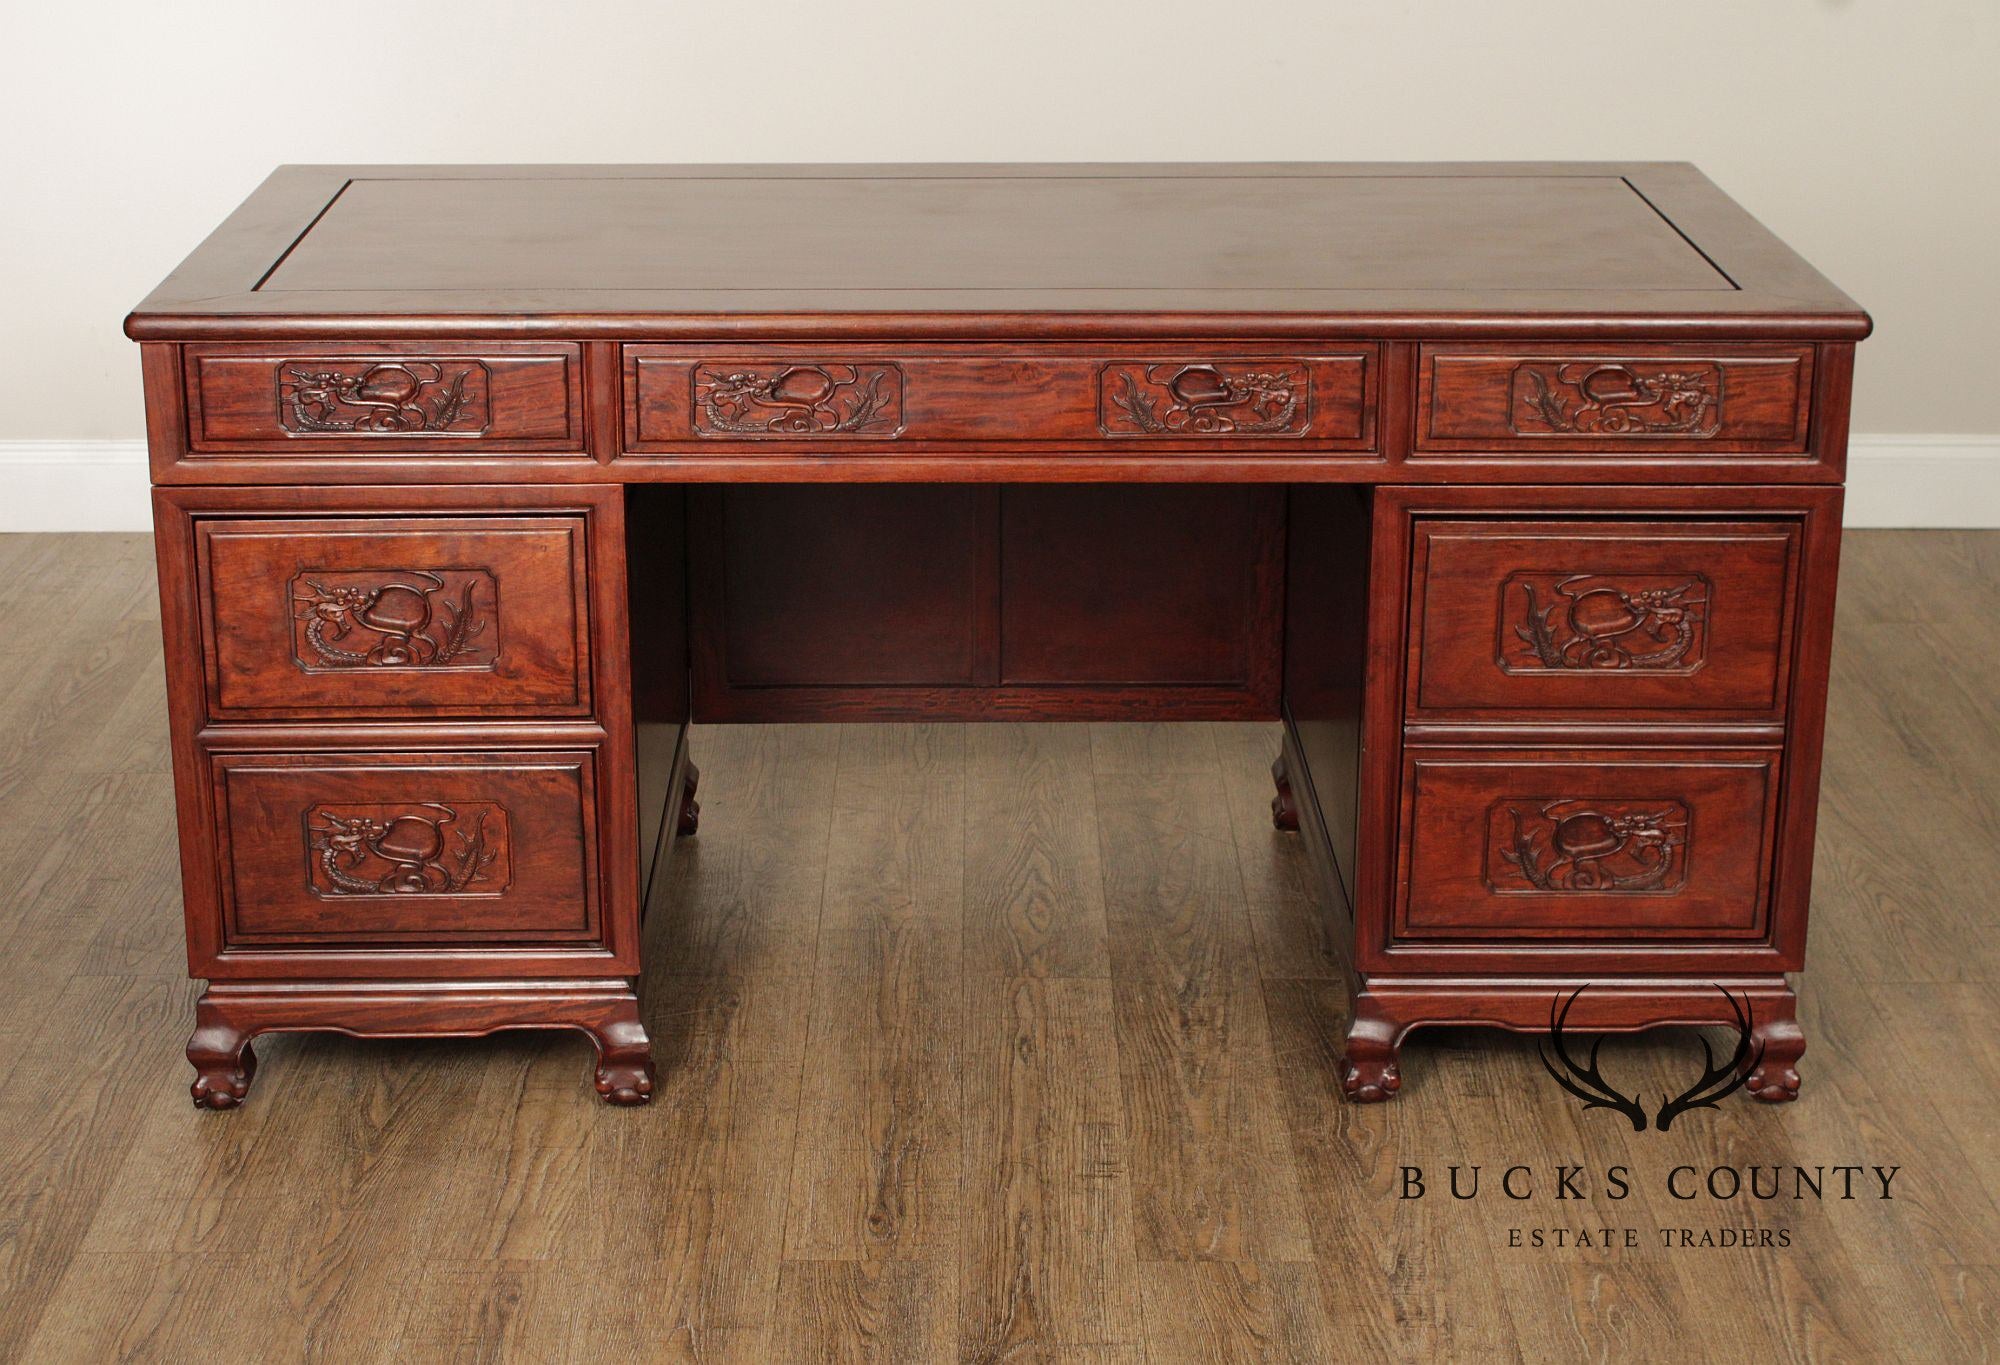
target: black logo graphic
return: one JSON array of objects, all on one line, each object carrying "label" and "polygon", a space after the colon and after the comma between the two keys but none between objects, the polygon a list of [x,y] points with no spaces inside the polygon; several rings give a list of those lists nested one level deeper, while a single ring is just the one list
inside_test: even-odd
[{"label": "black logo graphic", "polygon": [[[1583,1101],[1584,1109],[1611,1109],[1628,1117],[1636,1133],[1647,1128],[1647,1114],[1638,1096],[1625,1094],[1605,1081],[1597,1061],[1604,1039],[1600,1036],[1591,1048],[1587,1065],[1579,1063],[1567,1050],[1563,1030],[1571,1008],[1589,984],[1584,985],[1563,1000],[1552,1000],[1550,1036],[1539,1051],[1544,1065],[1559,1086]],[[1723,987],[1718,985],[1737,1023],[1738,1037],[1733,1054],[1718,1066],[1706,1037],[1700,1039],[1705,1062],[1701,1078],[1675,1098],[1663,1095],[1654,1121],[1658,1131],[1667,1131],[1676,1117],[1693,1109],[1717,1107],[1718,1102],[1742,1086],[1761,1060],[1762,1047],[1752,1047],[1752,1017],[1747,996],[1740,1002]]]}]

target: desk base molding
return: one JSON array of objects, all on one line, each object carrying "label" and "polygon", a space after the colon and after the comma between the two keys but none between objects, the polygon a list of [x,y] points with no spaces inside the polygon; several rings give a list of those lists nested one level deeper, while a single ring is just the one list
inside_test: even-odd
[{"label": "desk base molding", "polygon": [[1481,1025],[1528,1033],[1548,1033],[1555,1009],[1575,997],[1564,1024],[1567,1031],[1628,1033],[1661,1026],[1736,1026],[1738,1022],[1724,993],[1747,1006],[1752,1023],[1750,1053],[1752,1068],[1744,1089],[1756,1099],[1777,1103],[1799,1098],[1797,1063],[1806,1046],[1796,1015],[1796,996],[1783,975],[1720,978],[1690,977],[1598,980],[1564,977],[1500,979],[1360,976],[1355,982],[1346,1049],[1341,1064],[1344,1093],[1360,1103],[1391,1099],[1401,1087],[1400,1050],[1410,1032],[1420,1026]]},{"label": "desk base molding", "polygon": [[252,1039],[267,1032],[331,1031],[363,1038],[478,1037],[513,1028],[571,1028],[587,1034],[596,1050],[595,1087],[608,1104],[639,1105],[651,1100],[655,1071],[632,980],[563,981],[212,984],[197,1002],[195,1027],[186,1052],[197,1074],[190,1091],[196,1107],[220,1110],[236,1108],[247,1098],[258,1065]]}]

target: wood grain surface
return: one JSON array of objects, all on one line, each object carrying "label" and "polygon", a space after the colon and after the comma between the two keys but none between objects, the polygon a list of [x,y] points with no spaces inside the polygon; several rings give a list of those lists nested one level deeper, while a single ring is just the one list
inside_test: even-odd
[{"label": "wood grain surface", "polygon": [[[1395,1105],[1343,1104],[1344,964],[1295,838],[1269,827],[1273,724],[698,727],[703,830],[671,851],[650,912],[645,1007],[660,1074],[649,1109],[606,1110],[580,1086],[591,1050],[573,1034],[503,1034],[481,1043],[269,1036],[259,1101],[226,1119],[189,1110],[180,1045],[196,987],[185,980],[152,549],[144,537],[0,537],[0,1073],[0,1360],[921,1360],[1981,1360],[2000,1336],[2000,1216],[1988,1180],[2000,1157],[2000,957],[1989,889],[2000,876],[2000,742],[1990,678],[2000,663],[2000,535],[1861,532],[1847,540],[1829,709],[1811,963],[1801,996],[1813,1081],[1799,1104],[1772,1108],[1738,1098],[1643,1134],[1557,1094],[1525,1038],[1450,1028],[1417,1035]],[[1672,1166],[1900,1165],[1893,1201],[1677,1203],[1662,1188]],[[1632,1197],[1561,1204],[1439,1198],[1447,1166],[1630,1166]],[[1678,1091],[1698,1050],[1684,1029],[1609,1042],[1604,1066],[1644,1094]],[[1645,1245],[1607,1255],[1507,1249],[1510,1228],[1637,1226]],[[1789,1249],[1665,1251],[1652,1229],[1749,1225],[1787,1232]],[[1431,1197],[1399,1201],[1403,1165],[1425,1167]]]},{"label": "wood grain surface", "polygon": [[1284,314],[1303,336],[1503,331],[1553,337],[1647,330],[1669,316],[1672,332],[1860,338],[1870,325],[1855,305],[1690,165],[1680,163],[1279,163],[1090,165],[282,166],[127,319],[128,334],[143,340],[344,333],[366,316],[373,334],[521,337],[521,314],[563,315],[566,335],[634,339],[704,336],[916,336],[913,319],[941,320],[956,337],[1134,335],[1114,315],[1146,315],[1138,325],[1157,337],[1231,336],[1244,316]]}]

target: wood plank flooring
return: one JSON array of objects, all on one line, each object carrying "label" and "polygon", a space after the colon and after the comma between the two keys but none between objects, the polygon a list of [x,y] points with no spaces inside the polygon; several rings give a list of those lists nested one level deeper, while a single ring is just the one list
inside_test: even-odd
[{"label": "wood plank flooring", "polygon": [[[2000,533],[1855,533],[1847,544],[1821,822],[1801,1104],[1775,1109],[1735,1099],[1645,1134],[1559,1096],[1524,1039],[1463,1029],[1416,1035],[1397,1102],[1363,1109],[1340,1101],[1341,938],[1314,900],[1297,839],[1272,832],[1266,809],[1275,727],[1046,725],[700,728],[703,832],[677,849],[649,920],[647,1007],[662,1076],[650,1109],[609,1110],[589,1094],[587,1045],[565,1034],[399,1044],[294,1035],[263,1040],[257,1091],[238,1114],[194,1112],[181,1050],[189,1027],[150,545],[143,537],[0,536],[0,1273],[0,1359],[988,1361],[1988,1359],[2000,1338],[2000,550]],[[1894,1200],[1675,1200],[1664,1185],[1671,1168],[1895,1166]],[[1605,1067],[1649,1092],[1680,1089],[1697,1049],[1684,1029],[1607,1045]],[[1636,1228],[1635,1250],[1510,1248],[1513,1229]],[[1663,1248],[1659,1229],[1782,1231],[1788,1248]],[[1508,1201],[1498,1183],[1507,1166],[1531,1166],[1536,1198]],[[1480,1199],[1450,1198],[1450,1166],[1480,1167]],[[1581,1199],[1555,1199],[1556,1166],[1582,1166]],[[1422,1167],[1428,1196],[1401,1200],[1404,1166]]]}]

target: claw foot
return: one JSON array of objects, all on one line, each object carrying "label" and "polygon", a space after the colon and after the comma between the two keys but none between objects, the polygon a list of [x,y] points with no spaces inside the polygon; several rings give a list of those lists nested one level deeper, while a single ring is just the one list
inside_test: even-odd
[{"label": "claw foot", "polygon": [[644,1105],[650,1101],[654,1082],[654,1069],[649,1056],[635,1060],[606,1058],[600,1061],[595,1074],[596,1089],[607,1103],[622,1106]]},{"label": "claw foot", "polygon": [[1774,1103],[1795,1101],[1799,1097],[1800,1079],[1795,1066],[1805,1048],[1804,1035],[1797,1022],[1782,1020],[1758,1025],[1753,1032],[1753,1056],[1758,1059],[1746,1080],[1746,1090],[1757,1100]]},{"label": "claw foot", "polygon": [[1282,755],[1272,765],[1272,775],[1277,790],[1271,802],[1271,808],[1274,827],[1280,831],[1297,832],[1300,828],[1299,814],[1285,761]]},{"label": "claw foot", "polygon": [[686,766],[677,821],[677,834],[682,837],[691,837],[698,833],[700,813],[700,805],[696,799],[699,777],[699,771],[690,761]]},{"label": "claw foot", "polygon": [[222,1020],[204,1003],[198,1003],[196,1028],[187,1046],[187,1057],[198,1073],[189,1090],[195,1107],[213,1110],[228,1110],[238,1107],[246,1099],[256,1071],[256,1057],[248,1035]]},{"label": "claw foot", "polygon": [[1352,1100],[1364,1103],[1382,1102],[1394,1096],[1401,1085],[1399,1067],[1395,1061],[1372,1058],[1357,1058],[1350,1053],[1344,1060],[1343,1087],[1345,1094]]},{"label": "claw foot", "polygon": [[1367,995],[1361,995],[1355,1001],[1342,1062],[1342,1087],[1349,1100],[1374,1104],[1392,1098],[1400,1088],[1399,1051],[1404,1029],[1378,1014],[1378,1008]]},{"label": "claw foot", "polygon": [[598,1055],[595,1076],[596,1089],[606,1103],[623,1106],[643,1105],[651,1100],[655,1075],[649,1040],[639,1019],[636,1000],[622,1006],[618,1017],[605,1021],[591,1031]]}]

